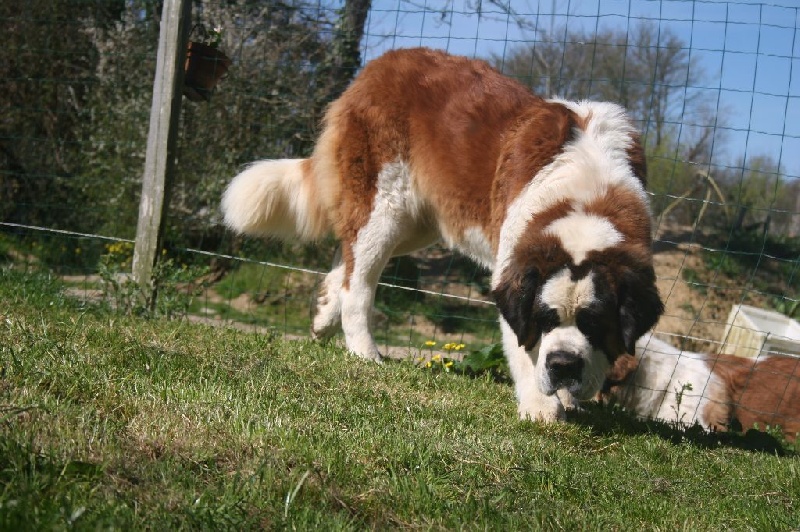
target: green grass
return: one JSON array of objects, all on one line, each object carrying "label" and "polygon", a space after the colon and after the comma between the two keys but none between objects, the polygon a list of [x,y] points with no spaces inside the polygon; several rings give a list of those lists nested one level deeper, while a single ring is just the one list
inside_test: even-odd
[{"label": "green grass", "polygon": [[[307,335],[311,325],[311,309],[314,303],[314,283],[322,279],[280,268],[258,264],[242,264],[212,287],[223,299],[215,302],[201,296],[194,298],[188,310],[191,314],[217,316],[222,319],[270,327],[294,335]],[[438,334],[456,337],[465,333],[487,339],[497,336],[497,309],[488,305],[467,305],[462,302],[454,303],[445,297],[408,291],[395,287],[379,286],[375,297],[376,308],[381,314],[375,325],[375,337],[379,345],[419,345],[430,338],[408,324],[417,316],[422,316],[437,327]],[[245,294],[256,301],[245,310],[238,310],[230,305],[231,301]],[[412,284],[409,279],[385,275],[382,281],[394,284],[407,285]]]},{"label": "green grass", "polygon": [[[224,319],[271,327],[296,335],[307,334],[311,324],[310,312],[313,299],[313,281],[297,272],[258,264],[244,264],[231,272],[212,288],[223,300],[216,302],[210,302],[201,296],[194,299],[188,311],[194,314],[205,314],[210,313]],[[231,301],[243,295],[249,296],[253,302],[245,309],[238,310],[230,305]]]},{"label": "green grass", "polygon": [[121,316],[82,306],[62,296],[60,284],[45,275],[0,270],[0,529],[275,529],[591,529],[789,530],[800,526],[800,459],[768,435],[708,435],[696,430],[678,431],[666,425],[636,421],[620,411],[598,408],[572,416],[568,423],[549,425],[518,421],[511,386],[485,378],[422,370],[409,363],[367,364],[336,348],[308,342],[284,342],[274,337],[172,321]]}]

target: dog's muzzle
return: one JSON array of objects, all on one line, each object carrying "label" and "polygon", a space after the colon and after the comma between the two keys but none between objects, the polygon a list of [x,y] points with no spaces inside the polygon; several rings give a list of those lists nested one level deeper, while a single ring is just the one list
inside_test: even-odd
[{"label": "dog's muzzle", "polygon": [[582,378],[584,366],[584,360],[576,354],[568,351],[559,350],[548,353],[545,362],[545,368],[553,389],[558,389],[565,388],[572,390],[579,388],[582,384]]}]

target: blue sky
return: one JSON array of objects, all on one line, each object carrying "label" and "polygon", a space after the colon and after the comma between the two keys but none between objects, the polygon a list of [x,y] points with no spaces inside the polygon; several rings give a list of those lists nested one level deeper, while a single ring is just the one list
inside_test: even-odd
[{"label": "blue sky", "polygon": [[[598,28],[625,28],[647,20],[669,30],[687,44],[693,57],[705,72],[705,79],[691,91],[704,93],[717,109],[722,122],[718,129],[722,140],[715,145],[711,163],[728,167],[745,159],[745,167],[754,157],[765,155],[779,162],[789,180],[800,178],[800,25],[800,3],[783,0],[764,2],[693,0],[512,0],[512,6],[529,27],[523,28],[487,0],[482,0],[483,13],[479,17],[474,8],[479,0],[373,0],[365,38],[365,60],[373,59],[387,49],[425,45],[468,56],[487,57],[491,54],[503,55],[508,49],[537,39],[537,28],[544,30],[569,28],[592,32]],[[442,19],[442,8],[447,10],[446,23]],[[684,117],[688,123],[693,117]]]}]

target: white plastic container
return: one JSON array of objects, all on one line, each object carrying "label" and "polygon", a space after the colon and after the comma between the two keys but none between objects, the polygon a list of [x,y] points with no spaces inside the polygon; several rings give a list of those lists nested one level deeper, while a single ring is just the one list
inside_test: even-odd
[{"label": "white plastic container", "polygon": [[720,352],[745,357],[761,357],[773,354],[787,354],[800,356],[800,323],[780,313],[746,305],[734,305],[729,314],[721,344]]}]

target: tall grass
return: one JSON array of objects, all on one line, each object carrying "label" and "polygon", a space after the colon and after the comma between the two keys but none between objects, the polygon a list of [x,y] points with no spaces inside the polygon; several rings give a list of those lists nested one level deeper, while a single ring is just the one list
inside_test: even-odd
[{"label": "tall grass", "polygon": [[379,365],[362,362],[336,347],[174,321],[118,315],[76,303],[63,296],[59,282],[43,274],[23,274],[7,269],[0,272],[0,524],[2,529],[298,529],[422,528],[427,529],[726,529],[789,530],[800,526],[800,466],[796,452],[767,435],[707,435],[698,430],[678,431],[668,425],[636,421],[619,411],[594,408],[556,426],[518,421],[511,386],[486,378],[427,371],[405,361]]}]

